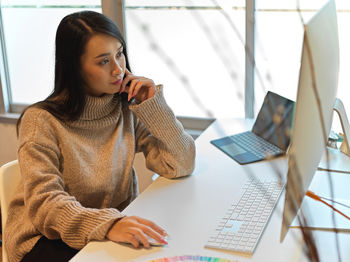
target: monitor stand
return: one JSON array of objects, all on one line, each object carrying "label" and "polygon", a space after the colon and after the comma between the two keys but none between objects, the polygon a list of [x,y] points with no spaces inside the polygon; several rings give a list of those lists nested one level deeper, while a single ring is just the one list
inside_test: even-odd
[{"label": "monitor stand", "polygon": [[339,98],[336,98],[336,100],[333,108],[338,114],[341,124],[343,130],[343,134],[344,138],[340,148],[340,151],[349,156],[350,156],[350,148],[349,144],[350,134],[350,128],[349,123],[345,110],[344,106],[342,102]]}]

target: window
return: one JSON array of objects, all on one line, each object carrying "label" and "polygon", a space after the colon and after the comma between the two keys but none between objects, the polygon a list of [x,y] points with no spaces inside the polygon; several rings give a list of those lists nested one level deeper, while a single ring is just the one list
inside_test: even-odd
[{"label": "window", "polygon": [[47,97],[53,89],[54,71],[54,45],[56,29],[61,19],[66,15],[73,12],[86,9],[102,12],[100,0],[92,0],[88,1],[78,0],[71,1],[51,0],[40,1],[36,0],[3,0],[1,3],[1,8],[3,31],[4,49],[7,60],[8,80],[6,84],[9,88],[7,89],[8,101],[11,112],[19,112],[23,109],[23,105],[30,104],[43,99]]},{"label": "window", "polygon": [[[264,90],[271,90],[294,100],[296,99],[299,74],[303,33],[303,26],[297,8],[297,0],[286,0],[282,1],[274,0],[257,0],[256,9],[256,60],[257,68],[255,78],[255,84],[256,106],[261,104],[265,93]],[[338,90],[338,97],[342,100],[349,116],[350,110],[350,93],[349,89],[350,81],[348,70],[350,67],[350,51],[348,47],[350,44],[350,40],[348,30],[350,23],[349,9],[350,5],[349,1],[343,0],[336,0],[339,40],[340,62],[340,66]],[[300,8],[302,16],[305,22],[321,7],[328,1],[325,0],[300,0]],[[337,117],[336,115],[334,124],[335,130],[340,129]]]},{"label": "window", "polygon": [[[236,116],[244,116],[244,47],[243,43],[245,18],[244,1],[241,1],[234,13],[234,27],[230,25],[218,6],[211,1],[157,1],[127,1],[125,3],[126,36],[132,68],[135,73],[147,76],[165,85],[167,100],[177,115],[189,117]],[[25,1],[2,1],[2,15],[5,33],[5,39],[11,88],[9,94],[12,111],[17,111],[17,104],[29,104],[46,97],[52,89],[53,71],[54,41],[55,28],[62,17],[75,9],[83,7],[99,9],[98,0],[86,7],[86,1],[68,2],[64,4],[60,1],[33,1]],[[240,105],[233,110],[227,110],[227,105],[234,104]],[[29,42],[19,41],[15,38],[20,35]],[[24,29],[30,20],[31,30]],[[22,17],[15,23],[11,22],[16,17]],[[40,26],[45,20],[45,27]]]},{"label": "window", "polygon": [[[254,104],[255,113],[259,108],[266,91],[271,90],[295,100],[298,81],[303,30],[297,8],[297,0],[149,0],[115,0],[107,2],[114,8],[106,7],[106,0],[104,11],[121,25],[125,22],[121,29],[125,31],[131,66],[134,73],[152,78],[157,83],[163,84],[167,101],[178,116],[184,116],[187,121],[196,118],[219,117],[245,117],[245,104],[249,103]],[[10,111],[18,112],[23,108],[19,105],[32,103],[46,97],[52,89],[53,78],[54,35],[58,23],[64,15],[82,9],[88,9],[102,12],[101,0],[77,0],[73,1],[53,0],[2,0],[1,5],[2,17],[2,45],[4,59],[1,70],[2,90],[3,101],[10,105]],[[342,99],[349,113],[350,95],[347,87],[350,81],[347,71],[350,52],[347,47],[350,43],[347,31],[350,23],[349,11],[350,5],[347,0],[337,0],[340,50],[340,68],[338,96]],[[246,22],[255,15],[256,24],[254,57],[256,62],[255,80],[251,77],[255,86],[254,92],[245,101],[245,74],[246,68],[245,41],[246,33],[254,36],[254,27],[246,27]],[[326,0],[300,0],[300,8],[306,21]],[[4,89],[6,64],[9,76],[7,85],[11,89]],[[256,13],[248,10],[255,5]],[[246,8],[248,12],[248,20],[246,16]]]},{"label": "window", "polygon": [[[211,116],[216,117],[244,117],[245,59],[244,39],[245,33],[245,5],[255,1],[205,0],[199,1],[125,0],[126,33],[129,45],[131,64],[135,72],[145,73],[164,85],[167,100],[178,115],[201,117]],[[277,0],[256,0],[256,9],[255,60],[256,64],[255,79],[254,102],[255,113],[258,111],[267,90],[272,90],[295,101],[297,92],[303,33],[303,28],[297,7],[299,1],[302,17],[306,22],[327,0],[307,0],[302,1],[292,0],[281,1]],[[338,96],[342,98],[345,105],[350,104],[350,93],[346,88],[350,83],[346,72],[349,54],[347,49],[348,37],[347,29],[350,22],[348,1],[337,0],[340,50],[340,68]]]},{"label": "window", "polygon": [[235,7],[227,18],[222,8],[213,1],[148,1],[126,0],[125,5],[126,34],[127,38],[131,67],[136,74],[143,74],[153,78],[155,82],[164,84],[164,91],[168,102],[177,115],[192,117],[231,117],[236,116],[244,117],[244,72],[245,56],[244,47],[245,21],[245,1],[226,1]]}]

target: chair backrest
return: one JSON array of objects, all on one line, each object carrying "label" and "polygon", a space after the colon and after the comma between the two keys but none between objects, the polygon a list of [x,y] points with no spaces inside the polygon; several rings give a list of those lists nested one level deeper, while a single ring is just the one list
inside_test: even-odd
[{"label": "chair backrest", "polygon": [[[16,186],[21,182],[21,178],[20,170],[17,159],[4,165],[0,169],[0,194],[1,212],[2,232],[4,233],[4,229],[5,227],[8,214],[8,207],[11,200],[15,192]],[[4,244],[2,248],[2,262],[8,262],[7,255]],[[6,242],[6,239],[4,239],[4,234],[2,236],[2,240],[3,244]]]}]

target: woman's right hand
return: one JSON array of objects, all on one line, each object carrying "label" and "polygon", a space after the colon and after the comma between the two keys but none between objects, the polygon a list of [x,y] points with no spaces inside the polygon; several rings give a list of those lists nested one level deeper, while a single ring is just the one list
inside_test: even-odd
[{"label": "woman's right hand", "polygon": [[130,243],[136,248],[138,248],[141,242],[145,248],[149,248],[150,244],[148,240],[147,235],[160,243],[167,244],[167,242],[163,239],[167,235],[165,231],[154,223],[148,220],[139,217],[133,216],[126,216],[116,222],[110,229],[107,234],[107,238],[112,241],[117,242]]},{"label": "woman's right hand", "polygon": [[125,73],[124,77],[119,93],[123,93],[124,92],[128,93],[128,101],[130,101],[130,99],[134,98],[140,103],[154,96],[156,92],[156,87],[153,81],[154,80],[149,79],[145,77],[133,75],[128,69],[125,69]]}]

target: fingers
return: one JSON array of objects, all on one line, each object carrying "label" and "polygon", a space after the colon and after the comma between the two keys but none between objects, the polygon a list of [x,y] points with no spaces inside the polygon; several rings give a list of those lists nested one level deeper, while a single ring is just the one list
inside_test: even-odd
[{"label": "fingers", "polygon": [[144,231],[138,228],[135,228],[134,236],[138,241],[142,243],[142,245],[146,248],[150,248],[150,244],[148,240],[148,239],[144,233],[145,233]]},{"label": "fingers", "polygon": [[153,81],[149,79],[145,78],[140,78],[132,80],[129,88],[127,92],[128,92],[128,101],[132,98],[136,98],[137,100],[141,102],[152,97],[153,97],[156,92],[155,85]]},{"label": "fingers", "polygon": [[125,238],[125,241],[119,241],[122,242],[126,242],[131,244],[134,248],[138,248],[140,244],[140,242],[133,236],[135,235],[130,234],[126,234],[124,238]]},{"label": "fingers", "polygon": [[128,101],[135,96],[135,91],[136,91],[135,89],[136,85],[141,86],[139,85],[143,86],[142,85],[141,79],[135,79],[133,80],[132,80],[127,91],[128,95]]},{"label": "fingers", "polygon": [[145,225],[146,225],[151,228],[159,234],[163,236],[167,236],[167,234],[165,230],[151,221],[143,218],[137,217],[136,218],[136,219]]},{"label": "fingers", "polygon": [[167,235],[165,231],[154,223],[148,220],[142,218],[136,217],[124,217],[113,225],[107,234],[107,238],[113,241],[118,242],[124,242],[132,244],[135,248],[139,247],[140,243],[146,248],[150,247],[149,239],[148,236],[152,238],[158,242],[163,244],[167,244],[163,237]]},{"label": "fingers", "polygon": [[125,74],[119,93],[123,93],[124,92],[128,93],[128,100],[129,102],[132,98],[136,98],[139,102],[141,102],[151,97],[155,94],[156,91],[154,82],[150,79],[144,77],[136,76],[132,74],[126,69]]},{"label": "fingers", "polygon": [[129,70],[126,69],[125,72],[124,79],[123,79],[119,93],[126,92],[128,92],[127,87],[129,84],[130,86],[130,82],[132,79],[136,79],[137,77],[132,75]]},{"label": "fingers", "polygon": [[[165,231],[165,230],[158,226],[156,224],[149,220],[138,217],[131,217],[134,219],[138,222],[139,226],[139,229],[141,229],[141,233],[145,234],[150,237],[154,239],[156,242],[164,244],[168,244],[167,243],[164,239],[165,236],[167,236],[167,234]],[[147,245],[148,243],[149,242],[147,238]],[[145,243],[143,242],[142,242],[143,244]]]}]

